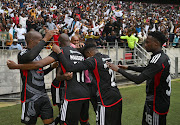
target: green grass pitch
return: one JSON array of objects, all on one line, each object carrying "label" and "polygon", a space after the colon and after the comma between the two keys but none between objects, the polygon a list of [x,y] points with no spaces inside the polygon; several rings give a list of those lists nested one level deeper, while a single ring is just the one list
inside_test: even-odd
[{"label": "green grass pitch", "polygon": [[[120,88],[120,91],[123,98],[123,102],[122,119],[122,125],[141,125],[142,115],[145,99],[145,84],[141,84],[143,85],[137,86],[133,85],[128,87]],[[169,112],[167,116],[167,125],[179,125],[180,123],[180,80],[176,80],[172,82],[172,86],[171,101],[170,108]],[[21,125],[20,119],[21,117],[21,105],[20,104],[16,105],[7,107],[0,108],[0,125]],[[90,115],[89,121],[91,125],[96,125],[95,120],[95,114],[93,110],[91,104],[89,113]],[[54,107],[54,116],[57,116],[58,112],[58,108],[56,107]],[[41,120],[39,118],[37,124],[37,125],[41,125],[43,124]]]}]

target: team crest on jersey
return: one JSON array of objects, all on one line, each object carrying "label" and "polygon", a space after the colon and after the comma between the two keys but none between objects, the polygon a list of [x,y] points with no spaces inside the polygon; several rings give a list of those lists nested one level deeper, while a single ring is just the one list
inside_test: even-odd
[{"label": "team crest on jersey", "polygon": [[27,122],[31,119],[27,116],[25,118],[26,123]]}]

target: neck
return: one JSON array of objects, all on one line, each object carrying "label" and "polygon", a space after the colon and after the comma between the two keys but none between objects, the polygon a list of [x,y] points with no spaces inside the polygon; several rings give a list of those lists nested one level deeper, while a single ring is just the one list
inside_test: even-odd
[{"label": "neck", "polygon": [[160,48],[158,48],[152,52],[154,54],[162,50],[161,46]]},{"label": "neck", "polygon": [[62,47],[70,46],[70,42],[65,43],[61,44],[61,48]]}]

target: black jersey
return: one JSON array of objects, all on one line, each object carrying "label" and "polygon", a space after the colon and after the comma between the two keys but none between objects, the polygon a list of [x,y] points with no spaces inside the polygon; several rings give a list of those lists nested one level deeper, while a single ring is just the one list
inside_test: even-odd
[{"label": "black jersey", "polygon": [[160,115],[167,114],[169,109],[170,103],[171,84],[170,67],[170,61],[167,55],[162,51],[161,51],[157,53],[152,55],[152,56],[147,67],[146,68],[142,73],[144,73],[150,79],[147,79],[146,88],[146,92],[147,96],[146,97],[146,101],[153,101],[153,110]]},{"label": "black jersey", "polygon": [[[65,99],[68,101],[72,101],[83,100],[90,99],[90,94],[89,89],[86,83],[85,82],[85,78],[84,71],[80,71],[82,72],[74,72],[73,74],[73,78],[70,80],[65,81]],[[75,64],[80,62],[84,60],[84,58],[82,54],[74,48],[69,46],[65,47],[62,47],[62,50],[64,55],[70,64]],[[49,56],[53,57],[56,60],[58,60],[57,55],[56,53],[52,52]],[[66,71],[63,66],[64,65],[60,64],[62,70],[64,74]]]},{"label": "black jersey", "polygon": [[117,71],[130,80],[135,82],[137,84],[141,83],[146,80],[147,80],[146,85],[146,101],[150,103],[151,101],[153,104],[153,109],[157,114],[162,115],[167,114],[169,109],[170,103],[171,84],[170,67],[170,61],[168,57],[163,51],[160,51],[154,54],[153,54],[149,62],[149,64],[145,67],[133,67],[129,66],[128,69],[131,70],[139,72],[141,72],[141,74],[139,76],[133,75],[130,74],[121,69],[120,69]]},{"label": "black jersey", "polygon": [[[46,95],[47,95],[45,89],[44,77],[44,73],[43,68],[38,68],[40,69],[30,70],[20,70],[22,82],[24,84],[22,84],[21,101],[22,103],[26,101],[26,100],[33,99],[34,99],[34,100]],[[28,61],[23,59],[23,55],[24,55],[30,51],[29,49],[23,49],[18,55],[18,63],[22,64],[27,63],[27,62]],[[32,61],[37,61],[41,60],[41,56],[39,55]]]},{"label": "black jersey", "polygon": [[63,54],[59,54],[59,58],[62,63],[66,69],[67,71],[71,71],[76,72],[86,70],[88,69],[93,75],[93,77],[96,81],[97,85],[97,95],[101,102],[103,106],[108,107],[110,107],[116,104],[122,100],[122,98],[118,89],[115,82],[114,73],[112,70],[107,67],[106,61],[112,62],[111,61],[111,60],[109,57],[109,56],[98,53],[96,55],[90,58],[87,58],[86,60],[74,65],[70,65],[68,64],[66,59],[63,58],[65,57],[61,55]]}]

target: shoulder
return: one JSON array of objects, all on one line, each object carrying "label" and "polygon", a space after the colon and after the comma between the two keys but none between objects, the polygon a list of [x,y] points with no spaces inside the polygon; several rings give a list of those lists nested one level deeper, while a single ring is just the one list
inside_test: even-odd
[{"label": "shoulder", "polygon": [[28,49],[24,49],[20,51],[19,55],[21,56],[25,54],[26,52],[27,54]]},{"label": "shoulder", "polygon": [[150,65],[151,64],[163,65],[161,64],[167,61],[169,61],[169,57],[163,52],[161,53],[159,53],[153,56],[150,61]]}]

